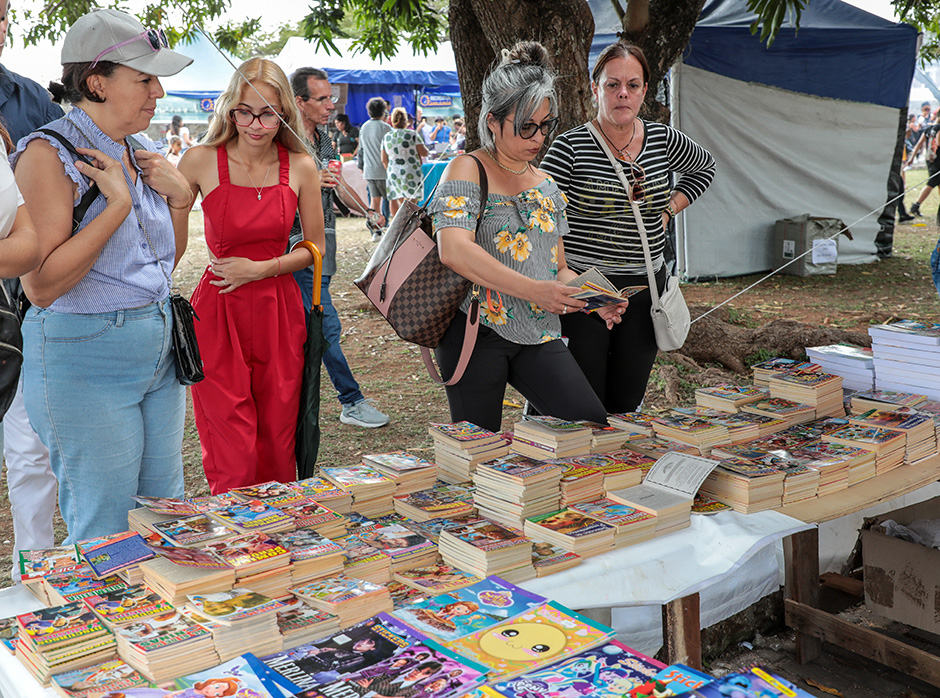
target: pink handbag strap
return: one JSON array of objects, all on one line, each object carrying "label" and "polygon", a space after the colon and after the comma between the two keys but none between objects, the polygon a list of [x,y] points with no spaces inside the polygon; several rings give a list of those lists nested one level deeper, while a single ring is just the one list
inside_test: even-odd
[{"label": "pink handbag strap", "polygon": [[445,381],[442,374],[435,365],[429,348],[421,346],[422,357],[431,378],[438,383],[447,386],[453,385],[460,381],[470,360],[475,344],[479,327],[479,300],[474,297],[468,310],[464,339],[457,364],[451,377]]}]

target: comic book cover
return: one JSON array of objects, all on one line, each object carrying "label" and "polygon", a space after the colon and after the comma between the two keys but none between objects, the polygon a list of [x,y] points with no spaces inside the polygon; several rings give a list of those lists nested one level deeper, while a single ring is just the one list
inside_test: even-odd
[{"label": "comic book cover", "polygon": [[673,664],[663,669],[653,677],[653,682],[659,682],[665,686],[665,690],[661,692],[664,697],[677,696],[687,694],[694,689],[700,688],[712,681],[713,677],[682,664]]},{"label": "comic book cover", "polygon": [[392,498],[414,508],[440,518],[451,511],[463,512],[473,505],[472,497],[474,490],[473,485],[453,485],[441,483],[432,488],[408,494],[396,495]]},{"label": "comic book cover", "polygon": [[330,604],[341,603],[352,598],[381,591],[384,587],[367,581],[349,577],[330,577],[321,579],[287,589],[296,596],[314,598]]},{"label": "comic book cover", "polygon": [[280,511],[294,519],[294,526],[299,529],[311,527],[320,527],[333,522],[343,522],[346,518],[323,506],[314,499],[302,496],[299,500],[289,504],[280,504],[276,506]]},{"label": "comic book cover", "polygon": [[536,516],[525,518],[526,526],[532,525],[550,530],[562,535],[575,539],[601,534],[611,530],[612,526],[583,514],[573,509],[567,508]]},{"label": "comic book cover", "polygon": [[[253,655],[245,654],[222,663],[218,666],[178,678],[174,682],[176,688],[181,690],[168,693],[166,698],[201,698],[201,696],[237,696],[237,698],[278,698],[282,695],[278,688],[272,684],[265,666]],[[288,690],[295,690],[297,686],[287,685]]]},{"label": "comic book cover", "polygon": [[79,600],[64,605],[38,609],[30,613],[18,615],[17,620],[22,635],[28,638],[31,645],[37,648],[50,647],[69,644],[106,633],[106,629],[94,614]]},{"label": "comic book cover", "polygon": [[262,594],[249,590],[235,587],[230,590],[202,595],[187,595],[189,603],[197,613],[214,622],[228,623],[271,612],[275,612],[283,609],[285,604]]},{"label": "comic book cover", "polygon": [[541,668],[567,655],[578,654],[611,639],[615,633],[611,628],[599,624],[555,602],[549,602],[532,609],[519,616],[483,630],[479,630],[456,640],[445,643],[447,647],[490,668],[490,681],[507,680],[521,674]]},{"label": "comic book cover", "polygon": [[75,571],[85,566],[75,545],[70,545],[46,549],[26,550],[20,550],[18,557],[21,580],[25,582],[43,577],[52,574],[59,574]]},{"label": "comic book cover", "polygon": [[431,423],[429,427],[429,434],[433,437],[442,437],[463,444],[468,442],[481,441],[491,442],[498,439],[498,435],[488,430],[466,421],[452,423]]},{"label": "comic book cover", "polygon": [[464,524],[460,524],[448,527],[442,531],[442,535],[448,535],[482,550],[487,551],[520,544],[528,544],[528,540],[521,531],[486,519],[474,519]]},{"label": "comic book cover", "polygon": [[436,549],[436,544],[407,527],[397,524],[379,525],[367,530],[357,531],[355,535],[361,540],[386,554],[394,560],[405,557]]},{"label": "comic book cover", "polygon": [[204,549],[213,553],[237,570],[254,563],[275,558],[282,558],[286,565],[292,553],[264,533],[252,533],[212,542],[205,545]]},{"label": "comic book cover", "polygon": [[575,566],[581,562],[581,556],[545,542],[532,541],[532,564],[538,576],[543,576]]},{"label": "comic book cover", "polygon": [[486,678],[487,668],[447,649],[432,640],[425,640],[405,648],[394,656],[376,664],[344,675],[337,681],[304,692],[297,695],[312,698],[364,698],[381,695],[387,698],[447,698],[461,695],[483,683]]},{"label": "comic book cover", "polygon": [[285,504],[292,504],[305,499],[304,495],[288,485],[275,481],[271,481],[263,483],[233,489],[228,492],[244,502],[249,502],[253,500],[257,500],[278,508]]},{"label": "comic book cover", "polygon": [[263,529],[292,522],[292,518],[277,509],[257,500],[231,505],[210,511],[209,515],[226,525],[242,530],[249,531],[257,529]]},{"label": "comic book cover", "polygon": [[183,516],[193,515],[200,512],[190,500],[181,499],[132,495],[131,499],[157,514]]},{"label": "comic book cover", "polygon": [[127,585],[116,576],[112,576],[97,580],[93,575],[91,568],[86,566],[70,573],[49,575],[45,577],[45,583],[69,602],[78,601],[90,595],[103,593],[123,588]]},{"label": "comic book cover", "polygon": [[737,672],[728,674],[700,688],[695,689],[691,695],[701,698],[726,698],[730,696],[737,698],[773,698],[784,695],[788,698],[813,698],[812,694],[801,689],[789,680],[755,666],[747,671]]},{"label": "comic book cover", "polygon": [[177,611],[171,611],[166,613],[133,622],[116,628],[115,635],[132,646],[139,653],[144,654],[178,645],[200,638],[212,637],[210,631],[196,623]]},{"label": "comic book cover", "polygon": [[427,592],[421,590],[398,581],[392,581],[385,584],[395,610],[406,607],[423,600],[427,597]]},{"label": "comic book cover", "polygon": [[896,441],[902,443],[906,443],[906,436],[896,431],[874,427],[867,427],[856,425],[851,425],[830,433],[825,437],[828,439],[836,439],[858,443],[862,443],[874,445],[880,445]]},{"label": "comic book cover", "polygon": [[321,472],[331,481],[344,488],[354,488],[360,485],[372,485],[384,483],[394,484],[394,482],[374,468],[364,465],[352,465],[344,467],[327,467],[321,468]]},{"label": "comic book cover", "polygon": [[288,550],[293,561],[300,560],[312,559],[344,551],[343,546],[325,537],[310,529],[299,529],[295,531],[271,534],[270,539]]},{"label": "comic book cover", "polygon": [[622,504],[606,498],[602,498],[593,502],[572,504],[568,508],[596,520],[615,527],[624,526],[640,521],[655,518],[650,515],[627,505]]},{"label": "comic book cover", "polygon": [[212,510],[240,503],[241,500],[229,493],[223,493],[215,495],[206,495],[185,500],[196,510],[196,513],[206,513]]},{"label": "comic book cover", "polygon": [[352,534],[336,540],[337,544],[343,547],[344,551],[344,568],[349,569],[366,564],[385,557],[379,550],[361,540]]},{"label": "comic book cover", "polygon": [[422,632],[445,641],[454,640],[475,631],[487,628],[519,615],[545,602],[544,597],[524,590],[496,576],[491,576],[473,585],[441,594],[396,611],[392,615]]},{"label": "comic book cover", "polygon": [[711,515],[723,511],[731,510],[730,506],[705,495],[700,494],[696,494],[693,503],[691,513],[701,515]]},{"label": "comic book cover", "polygon": [[779,475],[779,470],[772,466],[737,457],[721,459],[719,462],[719,467],[736,474],[750,479],[768,476]]},{"label": "comic book cover", "polygon": [[516,460],[505,457],[484,462],[477,465],[477,474],[486,474],[491,470],[493,475],[525,480],[545,475],[561,475],[563,471],[558,465],[547,464],[541,461],[531,463],[517,462]]},{"label": "comic book cover", "polygon": [[442,517],[433,518],[422,522],[408,520],[402,524],[413,530],[436,543],[439,542],[440,534],[445,529],[466,524],[477,519],[476,515],[468,515],[454,518]]},{"label": "comic book cover", "polygon": [[171,612],[175,609],[158,595],[145,586],[141,585],[137,585],[103,594],[86,597],[83,602],[100,617],[106,622],[112,625],[119,625],[141,619]]},{"label": "comic book cover", "polygon": [[202,546],[208,541],[213,541],[233,535],[237,532],[204,514],[195,515],[154,523],[152,527],[174,545],[182,547]]},{"label": "comic book cover", "polygon": [[467,587],[482,581],[481,577],[467,573],[442,563],[412,569],[394,573],[395,579],[420,589],[427,593],[439,594]]},{"label": "comic book cover", "polygon": [[230,565],[213,555],[201,550],[193,548],[191,549],[175,547],[157,547],[151,546],[152,550],[162,557],[177,565],[187,567],[193,567],[203,569],[231,569]]},{"label": "comic book cover", "polygon": [[97,578],[102,578],[121,570],[152,558],[155,554],[137,532],[125,531],[116,534],[86,541],[79,541],[77,547]]},{"label": "comic book cover", "polygon": [[619,698],[656,675],[665,665],[613,639],[608,643],[575,656],[566,658],[544,669],[528,673],[524,676],[495,684],[491,688],[506,698],[581,698],[586,695],[592,698]]},{"label": "comic book cover", "polygon": [[110,695],[123,695],[122,690],[151,685],[150,683],[129,665],[120,659],[113,659],[93,665],[52,676],[50,680],[54,688],[59,694],[72,698],[100,698]]},{"label": "comic book cover", "polygon": [[400,450],[387,453],[365,455],[362,457],[364,461],[368,461],[372,465],[380,466],[395,472],[407,472],[431,468],[437,468],[435,464],[422,458]]},{"label": "comic book cover", "polygon": [[424,636],[385,613],[379,613],[374,617],[317,641],[260,658],[263,663],[303,689],[308,689],[334,681],[343,675],[367,668],[392,657],[412,645],[426,640]]},{"label": "comic book cover", "polygon": [[914,429],[928,422],[933,422],[933,417],[926,415],[873,409],[848,419],[850,423],[872,426],[888,429],[907,431]]},{"label": "comic book cover", "polygon": [[349,496],[346,491],[339,488],[331,482],[322,477],[313,477],[291,483],[290,487],[298,491],[305,496],[313,499],[317,501],[327,501],[334,498]]}]

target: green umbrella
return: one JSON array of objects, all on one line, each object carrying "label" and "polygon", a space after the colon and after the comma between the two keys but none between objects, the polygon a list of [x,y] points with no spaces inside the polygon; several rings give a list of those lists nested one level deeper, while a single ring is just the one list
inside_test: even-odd
[{"label": "green umbrella", "polygon": [[304,240],[294,246],[307,248],[314,258],[312,305],[306,321],[307,335],[304,348],[305,363],[296,433],[296,444],[295,448],[298,476],[299,480],[314,476],[321,435],[319,415],[320,403],[321,361],[325,348],[325,341],[323,333],[323,308],[321,304],[321,289],[322,257],[320,252],[312,242]]}]

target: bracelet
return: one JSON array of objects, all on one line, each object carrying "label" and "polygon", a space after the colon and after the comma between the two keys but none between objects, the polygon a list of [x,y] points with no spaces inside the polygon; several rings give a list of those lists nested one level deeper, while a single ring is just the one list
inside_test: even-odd
[{"label": "bracelet", "polygon": [[169,199],[167,199],[167,203],[169,208],[177,210],[184,210],[190,208],[194,202],[195,198],[195,194],[190,190],[191,198],[187,204],[183,206],[175,206],[170,203]]},{"label": "bracelet", "polygon": [[671,220],[674,220],[677,214],[677,212],[672,202],[667,204],[665,211]]},{"label": "bracelet", "polygon": [[280,256],[279,256],[275,258],[277,262],[278,266],[278,270],[274,276],[274,278],[277,278],[281,273],[281,260]]}]

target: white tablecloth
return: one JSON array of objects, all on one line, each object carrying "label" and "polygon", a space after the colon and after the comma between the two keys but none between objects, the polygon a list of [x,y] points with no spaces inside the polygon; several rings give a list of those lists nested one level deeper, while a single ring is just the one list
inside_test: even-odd
[{"label": "white tablecloth", "polygon": [[[56,697],[57,695],[51,688],[43,689],[16,658],[11,655],[4,649],[0,647],[0,695],[4,698],[25,698]],[[23,586],[16,586],[0,590],[0,617],[8,617],[32,611],[42,607],[36,597]]]}]

